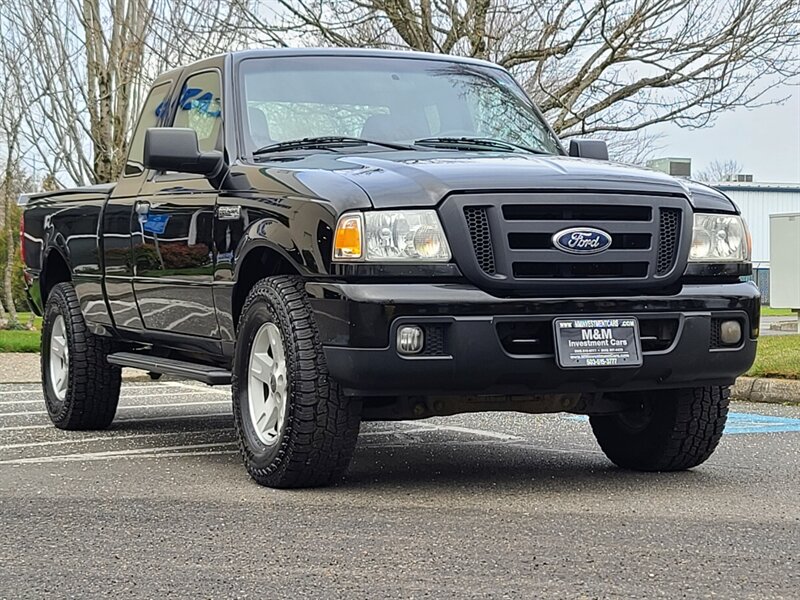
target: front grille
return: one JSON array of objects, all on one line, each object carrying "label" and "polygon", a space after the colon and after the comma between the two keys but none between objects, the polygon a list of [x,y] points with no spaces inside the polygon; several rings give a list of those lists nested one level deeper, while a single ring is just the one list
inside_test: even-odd
[{"label": "front grille", "polygon": [[[652,196],[630,193],[543,192],[539,193],[459,194],[447,198],[439,209],[448,232],[462,229],[470,244],[453,244],[454,256],[465,275],[478,285],[523,293],[564,293],[572,291],[576,293],[612,293],[616,290],[632,291],[649,287],[665,289],[678,278],[685,218],[691,214],[687,199],[679,196]],[[604,231],[612,237],[609,248],[595,254],[574,254],[565,252],[555,246],[553,238],[556,233],[575,227],[589,227]]]},{"label": "front grille", "polygon": [[680,237],[681,221],[681,211],[673,208],[662,208],[660,211],[659,234],[659,241],[656,265],[656,275],[663,275],[667,273],[671,270],[675,260]]},{"label": "front grille", "polygon": [[[552,235],[545,233],[511,233],[508,237],[509,247],[512,249],[531,250],[536,249],[553,249]],[[651,236],[648,234],[624,234],[614,236],[610,249],[649,249],[651,242]]]},{"label": "front grille", "polygon": [[514,205],[504,205],[502,210],[504,218],[509,221],[520,220],[580,221],[587,224],[597,220],[630,221],[649,221],[652,217],[652,206],[634,206],[579,204],[568,204],[538,205],[516,204]]},{"label": "front grille", "polygon": [[468,207],[464,209],[464,213],[476,257],[481,270],[490,275],[496,273],[492,241],[486,209],[482,207]]}]

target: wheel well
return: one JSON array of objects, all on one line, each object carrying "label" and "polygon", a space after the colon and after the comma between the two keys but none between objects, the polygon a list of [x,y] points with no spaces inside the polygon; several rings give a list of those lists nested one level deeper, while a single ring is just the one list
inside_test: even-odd
[{"label": "wheel well", "polygon": [[297,270],[289,261],[276,251],[265,247],[252,249],[246,254],[238,270],[238,277],[234,287],[232,301],[233,324],[238,325],[239,317],[247,295],[256,283],[263,278],[278,275],[294,275],[299,274]]},{"label": "wheel well", "polygon": [[53,250],[47,254],[41,276],[41,282],[42,302],[45,303],[52,288],[59,283],[71,281],[71,272],[67,263],[59,251]]}]

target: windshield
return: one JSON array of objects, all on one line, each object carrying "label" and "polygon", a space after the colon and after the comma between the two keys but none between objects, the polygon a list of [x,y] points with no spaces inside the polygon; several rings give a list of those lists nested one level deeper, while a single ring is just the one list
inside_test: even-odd
[{"label": "windshield", "polygon": [[425,138],[485,138],[504,142],[546,153],[561,154],[558,142],[514,80],[502,70],[459,62],[394,58],[324,56],[246,59],[240,66],[240,87],[243,104],[244,137],[248,153],[260,148],[285,141],[326,136],[343,136],[383,142],[411,143]]}]

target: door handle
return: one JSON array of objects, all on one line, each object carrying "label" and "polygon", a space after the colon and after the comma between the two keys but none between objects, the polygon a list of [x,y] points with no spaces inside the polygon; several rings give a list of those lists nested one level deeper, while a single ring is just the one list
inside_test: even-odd
[{"label": "door handle", "polygon": [[134,210],[137,214],[141,216],[145,216],[149,213],[151,206],[150,202],[146,201],[136,201],[134,205]]}]

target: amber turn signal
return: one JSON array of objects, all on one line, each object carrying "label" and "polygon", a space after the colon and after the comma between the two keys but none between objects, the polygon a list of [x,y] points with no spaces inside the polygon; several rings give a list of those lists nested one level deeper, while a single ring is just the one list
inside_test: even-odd
[{"label": "amber turn signal", "polygon": [[363,228],[362,217],[359,213],[340,216],[334,238],[334,259],[360,259],[362,256],[362,234]]}]

